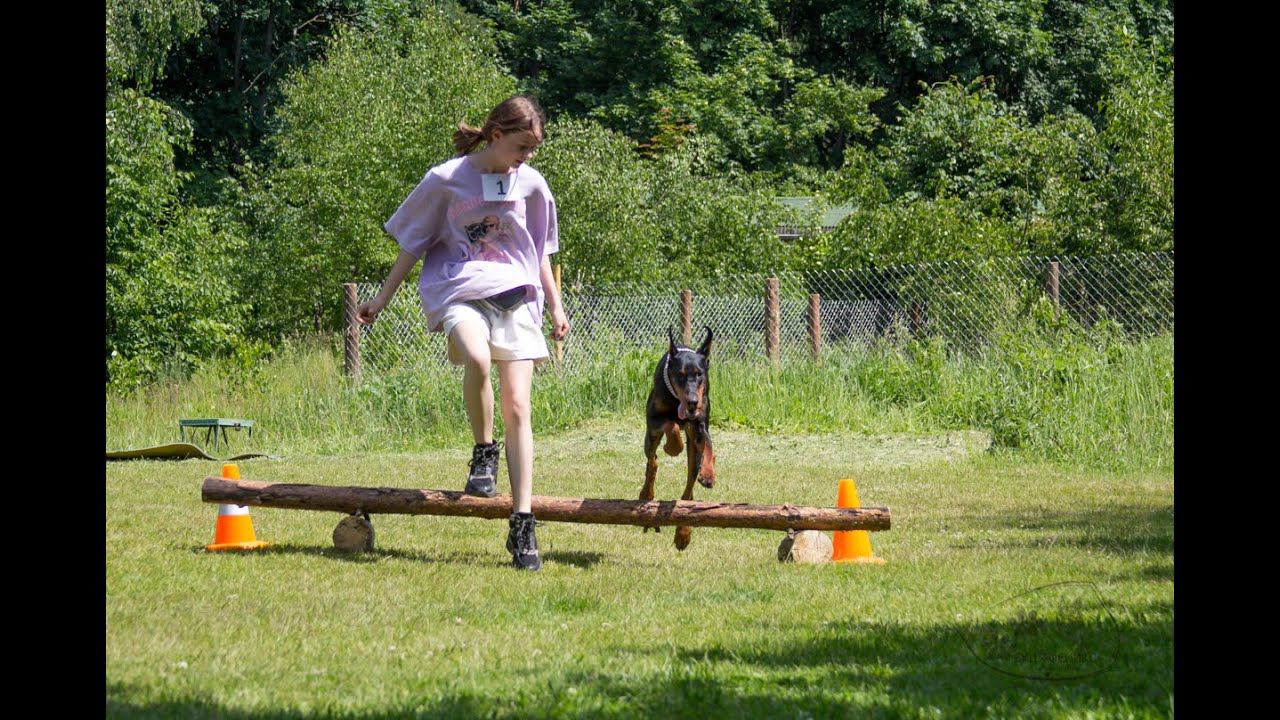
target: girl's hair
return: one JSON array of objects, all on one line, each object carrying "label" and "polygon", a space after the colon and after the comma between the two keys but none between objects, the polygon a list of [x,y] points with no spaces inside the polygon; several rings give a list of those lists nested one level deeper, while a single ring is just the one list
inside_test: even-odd
[{"label": "girl's hair", "polygon": [[493,130],[500,130],[504,135],[512,132],[527,131],[541,135],[545,126],[545,114],[535,99],[527,95],[514,95],[501,102],[490,111],[482,127],[478,129],[460,121],[453,136],[453,144],[458,156],[469,154],[481,141],[491,142]]}]

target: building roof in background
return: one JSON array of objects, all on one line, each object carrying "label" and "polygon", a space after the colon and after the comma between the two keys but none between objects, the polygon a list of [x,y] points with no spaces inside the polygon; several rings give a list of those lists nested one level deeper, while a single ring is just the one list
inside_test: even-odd
[{"label": "building roof in background", "polygon": [[[856,210],[856,206],[850,205],[842,205],[830,208],[823,212],[820,225],[825,232],[834,228],[842,219]],[[802,211],[809,211],[814,204],[814,198],[805,196],[776,196],[775,200],[784,205]],[[779,227],[779,233],[794,234],[794,227],[783,225]]]}]

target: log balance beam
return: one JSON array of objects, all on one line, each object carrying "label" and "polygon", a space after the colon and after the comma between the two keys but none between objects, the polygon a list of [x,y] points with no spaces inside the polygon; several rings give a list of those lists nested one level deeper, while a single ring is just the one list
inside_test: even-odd
[{"label": "log balance beam", "polygon": [[[531,497],[532,512],[539,520],[584,523],[644,526],[673,526],[838,531],[861,530],[873,531],[890,530],[890,510],[883,507],[842,508],[687,501],[653,501],[535,496]],[[508,493],[489,498],[470,497],[459,491],[276,483],[209,477],[204,478],[201,495],[204,502],[347,513],[433,515],[471,517],[506,520],[512,512],[512,499]]]}]

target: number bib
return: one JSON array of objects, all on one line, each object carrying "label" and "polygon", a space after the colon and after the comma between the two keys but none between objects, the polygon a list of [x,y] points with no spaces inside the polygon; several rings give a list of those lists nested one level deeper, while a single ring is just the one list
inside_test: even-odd
[{"label": "number bib", "polygon": [[482,173],[482,180],[483,192],[485,201],[500,201],[515,200],[518,196],[514,193],[517,176],[516,172],[509,173]]}]

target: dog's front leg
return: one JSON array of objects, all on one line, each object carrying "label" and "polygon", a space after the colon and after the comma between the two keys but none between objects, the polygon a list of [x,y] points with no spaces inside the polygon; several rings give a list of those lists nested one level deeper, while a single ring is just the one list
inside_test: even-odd
[{"label": "dog's front leg", "polygon": [[715,458],[712,444],[705,418],[696,423],[698,436],[696,446],[699,458],[699,470],[697,478],[698,482],[708,489],[714,487],[715,481]]},{"label": "dog's front leg", "polygon": [[[660,425],[657,429],[650,427],[646,431],[645,450],[647,461],[644,484],[640,492],[639,499],[646,502],[653,500],[655,496],[655,483],[658,464],[656,455],[658,444],[663,435],[663,429]],[[660,526],[644,526],[641,533],[645,533],[650,529],[660,533]]]},{"label": "dog's front leg", "polygon": [[[696,450],[696,423],[687,423],[684,430],[688,436],[686,446],[687,466],[688,470],[686,487],[682,496],[681,500],[693,500],[693,488],[699,471],[700,457]],[[691,541],[691,526],[678,526],[675,534],[674,543],[677,549],[683,551]]]}]

